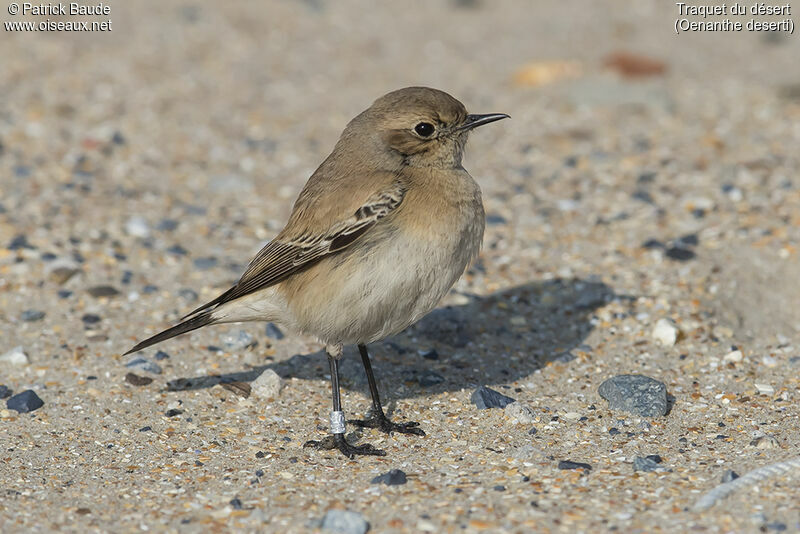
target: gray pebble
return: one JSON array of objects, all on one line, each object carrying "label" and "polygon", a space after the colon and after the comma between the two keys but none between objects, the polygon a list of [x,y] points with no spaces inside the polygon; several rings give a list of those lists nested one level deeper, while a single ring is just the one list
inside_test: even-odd
[{"label": "gray pebble", "polygon": [[196,268],[200,270],[208,270],[216,267],[218,262],[217,258],[213,257],[203,257],[199,258],[193,259],[193,263]]},{"label": "gray pebble", "polygon": [[81,318],[82,322],[85,324],[90,325],[95,324],[101,322],[101,317],[95,314],[89,313],[85,313]]},{"label": "gray pebble", "polygon": [[254,337],[244,330],[240,330],[236,332],[224,335],[221,340],[227,350],[234,351],[244,350],[248,348],[254,347],[258,344]]},{"label": "gray pebble", "polygon": [[471,396],[471,400],[479,409],[498,408],[503,408],[509,404],[515,402],[515,399],[506,396],[496,391],[481,385],[480,387],[475,390]]},{"label": "gray pebble", "polygon": [[433,371],[427,370],[422,372],[418,379],[418,383],[424,387],[428,387],[436,385],[441,383],[445,381],[445,378],[441,375]]},{"label": "gray pebble", "polygon": [[20,413],[26,413],[34,411],[42,407],[44,403],[33,390],[26,390],[9,398],[6,403],[8,409],[16,411]]},{"label": "gray pebble", "polygon": [[26,235],[17,235],[9,243],[6,248],[9,250],[30,249],[35,249],[28,241]]},{"label": "gray pebble", "polygon": [[667,396],[665,384],[643,375],[618,375],[603,382],[598,389],[599,395],[608,401],[610,410],[623,410],[644,417],[664,416],[667,411]]},{"label": "gray pebble", "polygon": [[407,477],[406,473],[398,469],[393,469],[376,477],[371,480],[371,484],[384,484],[389,486],[407,484]]},{"label": "gray pebble", "polygon": [[88,289],[88,293],[93,297],[97,298],[104,297],[111,297],[119,295],[120,293],[117,289],[112,286],[108,285],[99,285]]},{"label": "gray pebble", "polygon": [[721,481],[723,483],[727,483],[739,478],[739,476],[735,471],[731,470],[726,470],[723,474]]},{"label": "gray pebble", "polygon": [[174,231],[178,226],[178,221],[171,219],[162,219],[156,227],[157,230],[162,231]]},{"label": "gray pebble", "polygon": [[0,399],[4,399],[7,398],[11,396],[13,392],[11,389],[4,385],[0,385]]},{"label": "gray pebble", "polygon": [[41,320],[45,317],[45,312],[40,310],[30,309],[22,312],[20,316],[20,320],[27,322],[33,322]]},{"label": "gray pebble", "polygon": [[183,288],[178,291],[179,296],[185,300],[189,302],[196,301],[199,297],[196,291],[189,288]]},{"label": "gray pebble", "polygon": [[146,359],[142,357],[136,357],[127,363],[126,367],[133,369],[137,369],[144,372],[148,372],[156,374],[162,374],[162,368],[156,363]]},{"label": "gray pebble", "polygon": [[180,245],[176,244],[168,248],[167,251],[168,253],[179,256],[183,256],[187,254],[188,253],[186,249]]},{"label": "gray pebble", "polygon": [[656,455],[650,455],[645,457],[637,456],[634,458],[633,465],[634,471],[638,471],[651,472],[660,469],[659,464],[663,461],[660,456]]},{"label": "gray pebble", "polygon": [[265,334],[269,337],[278,340],[282,340],[285,336],[278,326],[271,322],[268,322],[265,328]]},{"label": "gray pebble", "polygon": [[565,470],[569,470],[582,469],[586,472],[591,471],[592,468],[590,464],[578,462],[576,462],[569,460],[563,460],[558,462],[558,469]]},{"label": "gray pebble", "polygon": [[170,358],[169,354],[163,351],[159,350],[154,354],[154,359],[159,361]]},{"label": "gray pebble", "polygon": [[430,360],[438,360],[439,356],[436,350],[434,349],[429,349],[427,350],[420,350],[419,349],[418,354],[424,358]]},{"label": "gray pebble", "polygon": [[332,509],[326,513],[321,522],[321,529],[338,534],[364,534],[369,531],[370,526],[360,513],[344,510]]},{"label": "gray pebble", "polygon": [[486,216],[486,223],[491,226],[507,224],[507,220],[503,216],[496,214],[490,214]]}]

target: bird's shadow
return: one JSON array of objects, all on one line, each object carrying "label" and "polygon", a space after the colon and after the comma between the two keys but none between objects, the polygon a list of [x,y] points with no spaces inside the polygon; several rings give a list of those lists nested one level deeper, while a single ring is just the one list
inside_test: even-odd
[{"label": "bird's shadow", "polygon": [[[486,296],[467,296],[468,302],[462,305],[437,308],[405,332],[369,346],[376,378],[385,401],[460,390],[478,385],[505,385],[526,377],[549,362],[556,361],[568,363],[579,350],[590,351],[583,343],[593,327],[592,319],[596,310],[615,298],[632,299],[617,295],[605,284],[597,280],[555,279],[521,285]],[[240,372],[178,379],[168,382],[167,388],[173,391],[208,388],[221,383],[253,381],[266,369],[272,369],[283,378],[323,379],[329,371],[324,352],[298,354],[286,359]],[[365,373],[355,347],[348,347],[340,366],[341,386],[369,395]]]}]

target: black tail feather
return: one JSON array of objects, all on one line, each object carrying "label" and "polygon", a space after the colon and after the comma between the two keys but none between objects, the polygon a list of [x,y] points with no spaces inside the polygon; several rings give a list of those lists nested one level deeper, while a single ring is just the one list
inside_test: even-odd
[{"label": "black tail feather", "polygon": [[210,312],[205,312],[157,334],[137,344],[122,356],[130,354],[184,333],[189,332],[210,324],[213,322]]}]

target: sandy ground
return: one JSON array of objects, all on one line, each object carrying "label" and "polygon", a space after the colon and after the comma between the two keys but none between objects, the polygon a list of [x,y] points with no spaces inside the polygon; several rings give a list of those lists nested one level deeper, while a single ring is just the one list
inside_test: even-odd
[{"label": "sandy ground", "polygon": [[[508,1],[359,3],[317,0],[256,2],[111,2],[111,15],[99,17],[11,16],[3,4],[2,20],[112,20],[111,32],[2,32],[0,57],[0,355],[21,345],[28,363],[0,362],[0,383],[17,393],[32,388],[45,404],[30,414],[0,407],[0,532],[82,531],[312,532],[329,509],[356,511],[378,532],[735,532],[800,530],[797,469],[741,489],[704,512],[692,506],[730,470],[740,473],[800,456],[800,260],[800,42],[795,34],[675,33],[676,6],[669,1],[541,2]],[[358,432],[354,437],[387,450],[385,458],[346,458],[301,448],[305,440],[324,436],[329,406],[327,366],[314,339],[268,336],[262,324],[214,327],[176,339],[139,355],[161,366],[161,374],[126,367],[122,352],[236,281],[250,257],[283,226],[293,199],[350,118],[388,90],[418,83],[441,88],[460,98],[472,112],[507,112],[514,118],[483,129],[472,136],[465,165],[482,186],[489,221],[482,256],[439,309],[407,332],[371,347],[379,380],[393,418],[419,420],[427,437]],[[666,383],[671,411],[653,420],[611,410],[596,390],[606,378],[632,372]],[[349,347],[343,373],[345,410],[358,416],[370,403],[356,353]],[[223,381],[249,382],[267,368],[279,373],[285,385],[277,398],[264,400],[218,384]],[[480,384],[501,391],[529,410],[476,409],[469,397]],[[666,317],[681,331],[675,345],[658,343],[651,332]],[[403,469],[409,480],[400,486],[371,485],[372,478],[391,469]],[[635,456],[660,455],[659,472],[633,471]],[[245,349],[225,342],[242,331],[258,344]],[[563,460],[591,464],[591,471],[558,469]],[[139,387],[125,379],[129,371],[155,380]],[[89,290],[106,284],[119,293],[95,298]]]}]

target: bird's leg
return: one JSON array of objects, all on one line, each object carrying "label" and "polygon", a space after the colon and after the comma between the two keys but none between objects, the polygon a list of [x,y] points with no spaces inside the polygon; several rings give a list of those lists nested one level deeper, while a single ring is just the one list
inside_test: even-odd
[{"label": "bird's leg", "polygon": [[382,407],[368,352],[365,344],[359,344],[358,346],[367,377],[372,401],[371,418],[364,420],[349,420],[348,422],[361,427],[377,428],[388,434],[395,432],[424,436],[425,432],[420,427],[418,422],[395,423],[386,417]]},{"label": "bird's leg", "polygon": [[304,447],[311,447],[323,450],[328,450],[337,449],[343,454],[349,458],[353,458],[357,455],[367,455],[384,456],[385,452],[376,448],[369,444],[357,446],[351,445],[345,438],[345,420],[343,412],[341,408],[341,401],[339,385],[338,358],[329,354],[328,357],[330,368],[332,392],[332,410],[330,419],[331,427],[331,435],[320,441],[309,441],[304,444]]}]

